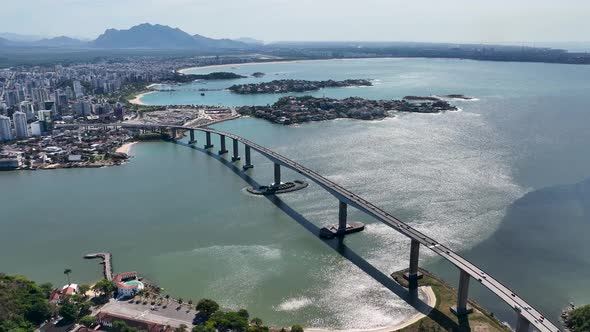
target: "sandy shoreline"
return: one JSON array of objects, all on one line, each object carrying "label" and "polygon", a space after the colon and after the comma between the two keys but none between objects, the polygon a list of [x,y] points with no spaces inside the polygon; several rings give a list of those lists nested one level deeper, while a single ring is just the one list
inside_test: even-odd
[{"label": "sandy shoreline", "polygon": [[145,106],[147,105],[142,102],[141,103],[141,98],[149,94],[156,92],[157,91],[149,91],[151,92],[147,92],[136,95],[134,99],[129,100],[130,103],[133,104],[138,105]]},{"label": "sandy shoreline", "polygon": [[316,332],[388,332],[397,331],[409,326],[417,322],[428,315],[433,308],[435,307],[436,303],[436,296],[434,292],[430,286],[424,286],[419,288],[424,295],[424,300],[426,304],[429,307],[426,313],[422,313],[418,312],[414,315],[406,320],[399,323],[395,325],[389,326],[373,329],[362,329],[340,330],[332,330],[311,328],[307,329],[306,327],[305,331]]},{"label": "sandy shoreline", "polygon": [[131,147],[137,143],[138,142],[130,142],[123,145],[116,150],[117,153],[123,153],[129,156],[130,155]]}]

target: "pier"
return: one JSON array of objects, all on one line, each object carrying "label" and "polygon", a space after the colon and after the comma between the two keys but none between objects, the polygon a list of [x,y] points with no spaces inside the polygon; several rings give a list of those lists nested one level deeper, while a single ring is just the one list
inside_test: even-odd
[{"label": "pier", "polygon": [[110,253],[90,253],[92,254],[88,254],[83,257],[85,259],[94,259],[99,258],[101,259],[101,263],[99,263],[103,265],[103,272],[104,278],[110,281],[112,281],[113,277],[112,260],[112,254]]}]

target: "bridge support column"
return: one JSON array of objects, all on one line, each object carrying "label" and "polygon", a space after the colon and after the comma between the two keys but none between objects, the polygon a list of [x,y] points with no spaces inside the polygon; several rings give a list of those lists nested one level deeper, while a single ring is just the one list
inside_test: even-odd
[{"label": "bridge support column", "polygon": [[407,287],[410,289],[416,289],[418,286],[418,280],[422,279],[423,277],[422,273],[419,273],[418,269],[419,263],[419,256],[420,242],[416,240],[412,239],[411,241],[409,269],[407,273],[404,273],[404,277],[408,282],[409,286]]},{"label": "bridge support column", "polygon": [[211,134],[210,132],[206,132],[206,144],[204,146],[205,149],[208,149],[213,148],[213,145],[211,141]]},{"label": "bridge support column", "polygon": [[530,322],[524,317],[519,313],[518,315],[518,319],[517,323],[516,332],[529,332],[530,330]]},{"label": "bridge support column", "polygon": [[171,137],[170,137],[172,141],[176,141],[176,138],[177,132],[176,128],[171,128]]},{"label": "bridge support column", "polygon": [[236,139],[232,139],[233,141],[233,151],[232,162],[235,162],[240,160],[238,145],[238,140]]},{"label": "bridge support column", "polygon": [[246,145],[245,148],[245,165],[243,165],[243,169],[245,170],[250,169],[254,167],[251,163],[251,152],[250,147]]},{"label": "bridge support column", "polygon": [[190,139],[189,144],[193,144],[197,142],[196,141],[194,135],[194,130],[192,129],[189,131],[190,135]]},{"label": "bridge support column", "polygon": [[337,234],[339,235],[343,235],[346,233],[347,223],[347,204],[341,201],[339,201],[339,205],[338,222],[339,220]]},{"label": "bridge support column", "polygon": [[227,153],[228,152],[226,148],[225,135],[220,135],[220,142],[221,148],[218,152],[219,155],[223,155]]},{"label": "bridge support column", "polygon": [[275,163],[274,166],[274,181],[273,186],[277,186],[281,184],[281,169],[279,164]]},{"label": "bridge support column", "polygon": [[456,307],[451,307],[451,311],[457,316],[466,315],[472,313],[473,309],[468,305],[468,296],[470,276],[466,271],[460,270],[460,276],[458,292],[458,301]]}]

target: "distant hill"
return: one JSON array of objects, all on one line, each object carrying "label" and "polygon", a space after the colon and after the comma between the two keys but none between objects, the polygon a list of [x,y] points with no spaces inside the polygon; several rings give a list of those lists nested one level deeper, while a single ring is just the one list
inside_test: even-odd
[{"label": "distant hill", "polygon": [[1,32],[0,34],[0,38],[1,38],[12,41],[23,42],[31,42],[39,40],[43,38],[44,37],[39,36],[29,35],[20,34],[7,32]]},{"label": "distant hill", "polygon": [[126,30],[108,29],[94,41],[90,44],[96,47],[112,49],[131,49],[135,48],[156,49],[181,49],[204,48],[243,48],[247,46],[246,44],[226,39],[213,39],[198,35],[193,36],[177,28],[157,24],[153,25],[148,23],[145,23]]},{"label": "distant hill", "polygon": [[251,38],[247,37],[241,37],[243,38],[232,39],[235,41],[247,44],[254,45],[264,45],[265,43],[264,41]]},{"label": "distant hill", "polygon": [[31,43],[36,46],[57,47],[76,47],[87,46],[88,43],[80,40],[64,36],[59,37],[42,39]]}]

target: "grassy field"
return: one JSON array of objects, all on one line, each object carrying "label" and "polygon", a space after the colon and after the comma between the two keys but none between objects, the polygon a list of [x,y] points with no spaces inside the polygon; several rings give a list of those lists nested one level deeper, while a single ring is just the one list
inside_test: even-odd
[{"label": "grassy field", "polygon": [[[425,275],[419,282],[419,286],[431,286],[436,296],[436,305],[429,315],[416,323],[400,330],[402,332],[422,332],[441,331],[466,332],[470,331],[483,332],[510,332],[511,330],[496,319],[475,302],[469,300],[469,304],[473,307],[474,312],[468,316],[458,317],[450,311],[450,307],[456,305],[457,301],[457,291],[427,271],[419,270]],[[394,279],[403,286],[407,288],[407,282],[403,277],[405,270],[393,273]]]}]

